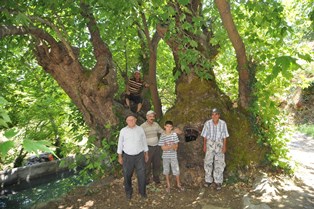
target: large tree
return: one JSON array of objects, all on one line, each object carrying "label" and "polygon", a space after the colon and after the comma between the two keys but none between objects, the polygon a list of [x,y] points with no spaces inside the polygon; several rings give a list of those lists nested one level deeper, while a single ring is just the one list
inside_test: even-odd
[{"label": "large tree", "polygon": [[[259,87],[266,91],[264,98],[271,96],[267,84],[276,79],[281,69],[288,77],[292,74],[283,68],[288,67],[283,61],[289,60],[289,65],[295,61],[284,55],[278,60],[271,58],[279,51],[271,51],[283,44],[283,38],[287,27],[282,20],[280,12],[282,8],[278,2],[255,4],[249,1],[246,5],[238,3],[232,4],[239,9],[237,21],[233,21],[230,8],[226,1],[216,1],[217,9],[212,2],[197,0],[149,1],[146,6],[139,1],[85,1],[76,2],[61,1],[19,1],[15,3],[7,0],[1,8],[0,38],[8,42],[7,47],[10,47],[9,38],[13,36],[31,37],[24,45],[33,50],[39,65],[54,78],[82,113],[86,123],[91,129],[91,134],[96,136],[98,146],[103,138],[109,138],[112,128],[105,124],[117,124],[113,101],[117,88],[123,88],[115,73],[121,70],[121,74],[128,74],[130,68],[140,64],[148,68],[152,99],[157,112],[161,115],[156,76],[162,69],[156,69],[157,47],[161,37],[166,42],[172,52],[175,65],[173,75],[176,81],[176,92],[177,99],[174,106],[165,115],[163,120],[169,119],[184,130],[188,128],[200,130],[205,120],[210,119],[210,108],[217,107],[221,109],[223,119],[227,122],[231,136],[227,155],[229,172],[250,164],[258,164],[264,159],[265,149],[257,144],[258,138],[256,134],[262,126],[268,132],[270,122],[265,123],[261,118],[265,113],[259,109],[267,108],[267,103],[253,104],[256,93],[255,79],[256,61],[274,63],[270,68],[260,67],[261,77]],[[221,75],[213,70],[221,53],[227,58],[237,57],[237,67],[226,65],[223,75],[235,75],[238,85],[238,108],[226,93],[220,88],[221,84],[216,78]],[[185,168],[202,164],[201,139],[196,141],[183,143],[179,153]],[[227,55],[229,39],[236,53]],[[270,12],[273,17],[259,22],[257,18],[266,18],[264,11]],[[269,34],[274,36],[271,43],[264,41]],[[242,26],[242,34],[236,30],[238,24]],[[238,21],[244,19],[250,16],[250,21]],[[135,58],[140,52],[143,59]],[[115,59],[116,70],[112,64]],[[265,37],[258,36],[263,32]],[[244,34],[245,40],[240,36]],[[262,48],[268,50],[258,51]]]},{"label": "large tree", "polygon": [[[63,31],[62,20],[37,16],[39,14],[27,14],[26,8],[21,5],[15,10],[9,7],[13,7],[12,3],[7,2],[5,6],[2,10],[9,12],[8,17],[15,15],[23,15],[24,20],[29,24],[22,26],[16,26],[10,22],[9,17],[5,26],[1,26],[0,31],[0,38],[4,38],[10,36],[31,36],[32,38],[28,45],[35,47],[33,49],[39,65],[57,81],[60,86],[68,95],[82,113],[86,123],[91,129],[91,134],[97,137],[97,145],[99,146],[102,139],[110,136],[110,130],[104,127],[105,124],[117,125],[117,119],[113,110],[113,96],[116,91],[117,87],[116,73],[114,69],[111,53],[107,45],[101,37],[96,20],[89,5],[83,3],[71,5],[72,18],[79,16],[79,14],[74,14],[75,11],[79,11],[81,15],[81,19],[80,26],[88,29],[93,55],[95,61],[93,66],[89,67],[84,66],[80,61],[80,48],[73,47],[70,39],[67,35],[65,31]],[[56,11],[55,16],[60,19]],[[54,5],[58,7],[63,5]]]}]

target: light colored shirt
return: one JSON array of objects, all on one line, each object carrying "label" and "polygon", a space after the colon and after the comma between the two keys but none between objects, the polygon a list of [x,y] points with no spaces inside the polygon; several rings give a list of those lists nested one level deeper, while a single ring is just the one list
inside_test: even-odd
[{"label": "light colored shirt", "polygon": [[147,152],[148,150],[145,133],[142,127],[136,125],[135,127],[131,128],[127,126],[121,129],[119,136],[117,151],[118,154],[122,154],[122,152],[124,152],[129,155],[136,155],[142,152]]},{"label": "light colored shirt", "polygon": [[157,146],[158,144],[158,134],[160,134],[164,132],[164,130],[160,127],[158,123],[154,122],[152,123],[154,124],[150,124],[146,121],[140,126],[144,129],[146,136],[146,138],[148,146]]},{"label": "light colored shirt", "polygon": [[219,119],[217,125],[215,125],[212,119],[205,122],[201,135],[203,137],[207,139],[208,140],[216,141],[225,139],[225,138],[229,137],[229,136],[226,123],[223,120]]},{"label": "light colored shirt", "polygon": [[[170,146],[179,142],[179,141],[178,137],[176,133],[173,133],[169,134],[163,133],[160,138],[158,145],[161,146]],[[163,150],[162,158],[177,158],[177,151],[175,150]]]}]

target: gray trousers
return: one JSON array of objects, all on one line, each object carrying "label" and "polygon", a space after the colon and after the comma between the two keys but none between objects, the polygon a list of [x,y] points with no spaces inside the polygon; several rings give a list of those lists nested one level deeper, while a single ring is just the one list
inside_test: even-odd
[{"label": "gray trousers", "polygon": [[225,166],[225,156],[223,152],[222,154],[223,140],[216,141],[208,140],[207,139],[206,146],[206,152],[204,162],[205,178],[205,182],[210,183],[214,182],[217,183],[222,183],[223,181],[223,173]]}]

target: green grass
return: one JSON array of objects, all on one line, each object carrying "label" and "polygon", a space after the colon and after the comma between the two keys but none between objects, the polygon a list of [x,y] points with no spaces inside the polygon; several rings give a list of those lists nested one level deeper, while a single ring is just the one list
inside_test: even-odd
[{"label": "green grass", "polygon": [[314,124],[304,124],[299,126],[298,127],[298,131],[299,131],[309,136],[314,137]]}]

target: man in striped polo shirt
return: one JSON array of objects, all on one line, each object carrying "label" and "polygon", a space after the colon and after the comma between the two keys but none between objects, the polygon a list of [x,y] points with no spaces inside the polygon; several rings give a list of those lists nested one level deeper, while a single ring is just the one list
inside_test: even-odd
[{"label": "man in striped polo shirt", "polygon": [[130,108],[130,101],[132,101],[137,105],[137,109],[136,112],[138,113],[141,109],[143,100],[141,94],[143,87],[149,87],[149,85],[143,81],[142,82],[140,71],[139,72],[138,70],[134,72],[134,76],[128,80],[128,83],[126,87],[126,92],[125,99],[127,107]]},{"label": "man in striped polo shirt", "polygon": [[148,152],[149,158],[146,164],[146,184],[150,183],[151,174],[153,171],[153,180],[156,184],[160,184],[160,179],[159,174],[160,176],[161,162],[161,149],[158,145],[158,134],[160,134],[164,132],[164,131],[159,125],[159,124],[154,121],[155,119],[155,112],[151,110],[146,113],[146,122],[144,122],[141,126],[144,130],[149,150]]},{"label": "man in striped polo shirt", "polygon": [[227,142],[226,138],[229,137],[226,122],[220,119],[220,113],[218,109],[214,108],[211,113],[212,119],[205,122],[201,135],[204,139],[204,145],[203,149],[205,153],[204,165],[205,175],[205,182],[204,187],[208,187],[214,182],[216,185],[216,190],[220,190],[222,185],[223,179],[223,173],[225,166],[225,153],[227,149]]}]

